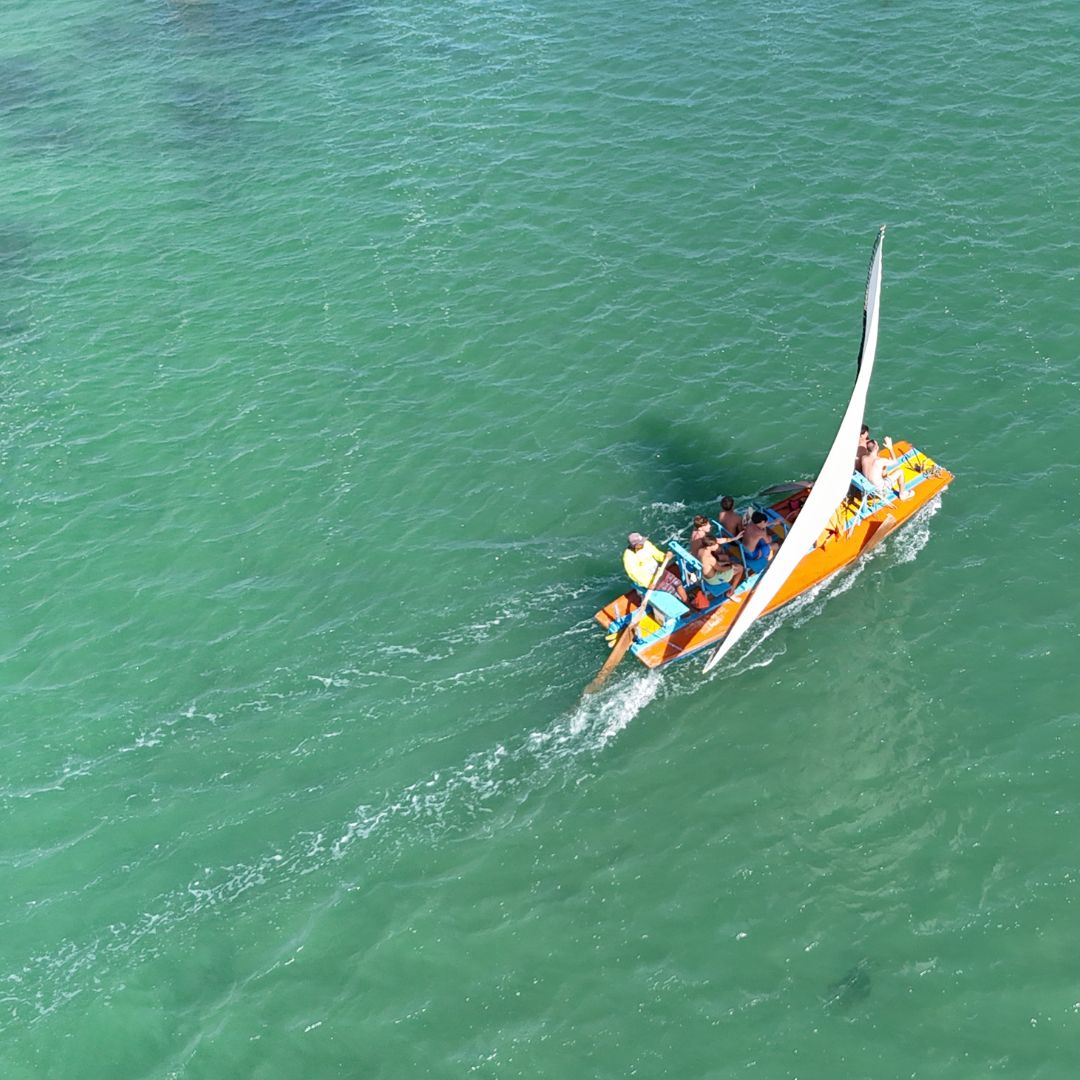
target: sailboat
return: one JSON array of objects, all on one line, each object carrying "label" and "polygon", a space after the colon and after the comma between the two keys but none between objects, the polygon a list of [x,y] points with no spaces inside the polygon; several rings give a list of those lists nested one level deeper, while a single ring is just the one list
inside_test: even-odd
[{"label": "sailboat", "polygon": [[[854,467],[877,345],[884,231],[881,226],[873,248],[865,289],[862,339],[854,387],[832,445],[813,483],[799,482],[768,488],[741,510],[745,521],[755,510],[766,516],[769,538],[775,541],[774,553],[766,565],[752,573],[741,545],[736,543],[745,571],[736,587],[714,589],[702,581],[702,563],[678,541],[670,541],[671,567],[679,574],[691,605],[662,589],[629,590],[596,613],[612,644],[630,639],[629,650],[644,664],[653,669],[693,656],[709,654],[703,670],[708,671],[724,659],[758,618],[776,610],[858,560],[945,490],[954,476],[906,440],[890,444],[889,485],[874,487]],[[712,520],[713,536],[725,535],[718,520]]]}]

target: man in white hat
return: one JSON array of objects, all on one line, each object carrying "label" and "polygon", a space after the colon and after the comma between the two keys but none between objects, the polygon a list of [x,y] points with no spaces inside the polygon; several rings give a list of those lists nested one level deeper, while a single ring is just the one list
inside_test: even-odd
[{"label": "man in white hat", "polygon": [[[641,534],[634,532],[629,534],[627,547],[623,553],[623,564],[627,574],[634,583],[642,589],[647,589],[651,583],[659,565],[664,562],[666,556]],[[685,604],[689,603],[686,591],[677,575],[668,567],[656,587],[677,596]]]}]

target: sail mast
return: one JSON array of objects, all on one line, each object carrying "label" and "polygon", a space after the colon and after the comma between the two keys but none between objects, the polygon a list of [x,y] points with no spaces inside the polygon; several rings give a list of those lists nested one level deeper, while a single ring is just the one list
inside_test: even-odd
[{"label": "sail mast", "polygon": [[849,489],[876,351],[882,267],[882,251],[885,226],[881,226],[871,256],[864,301],[863,333],[854,388],[836,437],[806,501],[777,553],[742,606],[727,635],[705,663],[704,671],[708,672],[730,651],[769,604],[804,557],[812,548]]}]

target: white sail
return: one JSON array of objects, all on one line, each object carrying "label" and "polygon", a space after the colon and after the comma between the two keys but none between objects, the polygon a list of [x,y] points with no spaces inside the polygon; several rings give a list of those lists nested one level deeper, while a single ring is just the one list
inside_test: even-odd
[{"label": "white sail", "polygon": [[725,638],[708,659],[704,667],[706,673],[729,652],[768,605],[806,554],[811,550],[849,490],[876,350],[882,266],[882,246],[885,227],[881,226],[875,243],[868,275],[864,305],[863,337],[854,389],[833,444],[806,501],[779,550],[744,603]]}]

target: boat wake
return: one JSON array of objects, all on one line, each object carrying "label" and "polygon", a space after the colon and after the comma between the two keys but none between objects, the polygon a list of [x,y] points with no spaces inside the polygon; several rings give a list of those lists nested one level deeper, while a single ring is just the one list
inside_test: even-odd
[{"label": "boat wake", "polygon": [[[204,915],[233,910],[265,892],[325,890],[328,874],[340,882],[340,892],[353,891],[376,870],[383,875],[401,854],[424,844],[437,846],[463,834],[483,834],[517,813],[533,794],[588,767],[659,693],[664,681],[657,672],[627,672],[601,692],[583,700],[545,726],[467,756],[455,766],[441,768],[377,800],[358,804],[347,815],[300,830],[253,857],[228,864],[202,867],[195,878],[154,898],[137,916],[86,929],[83,937],[62,941],[51,951],[25,957],[0,974],[9,983],[0,1017],[0,1029],[39,1022],[83,993],[107,993],[111,986],[126,979],[133,966],[150,962],[177,948],[177,940],[194,934]],[[348,672],[320,678],[335,686],[352,684]]]},{"label": "boat wake", "polygon": [[[195,933],[204,912],[225,912],[266,892],[324,890],[328,876],[339,880],[344,893],[360,887],[359,880],[387,870],[402,853],[422,844],[438,846],[458,836],[495,830],[545,787],[589,774],[592,765],[639,714],[662,694],[699,692],[701,665],[695,660],[664,673],[624,668],[602,691],[581,700],[546,724],[471,754],[379,798],[356,805],[348,814],[329,815],[245,860],[202,868],[197,877],[150,900],[138,916],[86,928],[79,938],[62,941],[47,952],[25,957],[0,973],[9,982],[0,1028],[36,1022],[83,994],[106,992],[136,966],[177,948],[177,939]],[[798,628],[819,615],[829,599],[846,592],[878,557],[912,561],[929,540],[929,522],[940,502],[935,499],[910,523],[866,559],[819,584],[774,616],[755,624],[730,662],[717,667],[711,678],[740,678],[785,654],[789,637],[778,630]],[[366,685],[373,672],[346,669],[299,680],[352,690]],[[501,613],[490,619],[483,617],[463,634],[466,644],[503,629]],[[506,677],[501,668],[520,669],[521,654],[516,659],[493,663],[474,676],[484,681]],[[402,699],[410,701],[434,684],[410,675]],[[461,672],[436,683],[440,693],[461,689]],[[410,660],[418,655],[413,648],[392,646]],[[577,626],[563,633],[574,638],[587,631]],[[552,670],[550,685],[562,684],[562,676]],[[190,722],[201,716],[193,708],[183,715]],[[442,646],[452,654],[456,645],[447,640]],[[401,676],[384,670],[383,678]]]},{"label": "boat wake", "polygon": [[[501,744],[469,756],[460,766],[435,772],[378,805],[360,804],[328,849],[332,858],[341,859],[356,841],[376,840],[392,823],[403,827],[413,822],[430,835],[448,836],[463,833],[481,814],[490,813],[495,804],[512,793],[519,803],[530,792],[543,786],[557,770],[564,769],[568,762],[600,753],[656,696],[663,684],[660,674],[645,671],[623,680],[601,692],[583,699],[570,713],[560,717],[545,729],[532,731],[511,744]],[[406,829],[398,828],[393,836],[394,847],[412,842]]]},{"label": "boat wake", "polygon": [[631,722],[657,695],[662,685],[662,677],[658,672],[646,670],[619,681],[602,692],[584,697],[570,716],[568,722],[572,745],[583,744],[577,753],[585,749],[599,751]]},{"label": "boat wake", "polygon": [[886,540],[882,545],[880,550],[887,553],[899,563],[911,563],[927,544],[930,538],[930,522],[941,506],[941,494],[933,498],[913,516],[909,522]]}]

